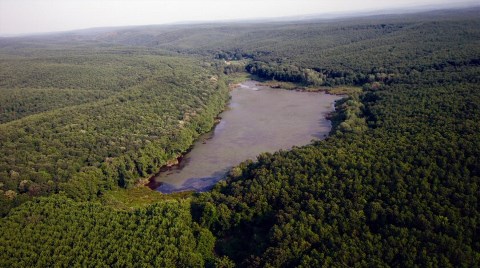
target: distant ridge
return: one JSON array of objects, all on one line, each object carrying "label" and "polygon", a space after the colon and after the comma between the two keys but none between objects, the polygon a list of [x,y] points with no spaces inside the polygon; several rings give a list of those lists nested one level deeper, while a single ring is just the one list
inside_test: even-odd
[{"label": "distant ridge", "polygon": [[290,16],[267,18],[243,19],[221,20],[201,21],[203,20],[180,21],[168,23],[139,25],[117,25],[59,31],[34,33],[14,34],[0,34],[0,38],[38,36],[64,34],[81,34],[88,35],[102,33],[104,32],[138,28],[139,27],[161,27],[204,24],[208,25],[213,24],[251,23],[264,23],[287,22],[291,22],[331,20],[340,20],[352,18],[357,18],[390,15],[408,15],[420,13],[433,14],[456,11],[477,12],[480,17],[480,4],[475,1],[465,1],[460,3],[445,4],[436,6],[428,5],[422,5],[405,8],[383,9],[354,12],[334,12],[306,14],[294,16]]}]

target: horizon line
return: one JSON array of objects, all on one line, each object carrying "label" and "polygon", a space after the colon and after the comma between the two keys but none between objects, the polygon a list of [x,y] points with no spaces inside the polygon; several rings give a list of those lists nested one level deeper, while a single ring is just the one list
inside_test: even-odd
[{"label": "horizon line", "polygon": [[[268,17],[246,18],[211,20],[184,20],[169,22],[154,24],[141,24],[119,25],[97,26],[54,31],[35,32],[12,34],[4,34],[0,33],[0,38],[36,37],[37,36],[63,34],[85,31],[99,30],[113,28],[130,28],[154,26],[174,26],[191,25],[214,24],[219,24],[226,23],[230,24],[249,23],[268,23],[312,21],[317,20],[324,21],[342,19],[364,18],[385,15],[395,15],[425,13],[439,11],[449,11],[475,9],[480,9],[480,3],[468,2],[464,2],[462,6],[456,5],[444,5],[436,7],[429,5],[422,5],[409,7],[386,9],[379,9],[367,11],[345,11],[318,13],[307,13],[289,16]],[[328,16],[323,18],[319,16]]]}]

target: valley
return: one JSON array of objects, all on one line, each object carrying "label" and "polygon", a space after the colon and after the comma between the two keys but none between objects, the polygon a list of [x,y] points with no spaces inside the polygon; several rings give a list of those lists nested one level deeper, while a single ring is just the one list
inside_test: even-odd
[{"label": "valley", "polygon": [[313,140],[325,139],[331,128],[330,123],[326,118],[327,114],[333,111],[334,102],[342,97],[314,92],[298,92],[275,88],[275,89],[257,85],[258,81],[249,80],[242,83],[231,92],[231,97],[226,111],[220,114],[221,119],[212,132],[199,137],[191,149],[182,159],[180,164],[166,170],[154,178],[154,182],[149,184],[151,188],[165,193],[189,190],[204,191],[209,189],[229,172],[232,167],[248,160],[255,160],[256,156],[262,153],[268,152],[272,153],[281,149],[287,150],[294,146],[301,146],[309,144]]},{"label": "valley", "polygon": [[[392,267],[476,267],[480,261],[480,190],[480,11],[478,7],[399,14],[388,14],[330,19],[317,18],[291,21],[253,21],[114,27],[36,35],[0,38],[0,243],[0,267]],[[143,184],[188,151],[194,149],[186,156],[185,177],[162,180],[183,191],[167,194],[149,189]],[[232,85],[253,79],[275,87],[298,89],[289,91],[276,88],[254,90],[251,81],[232,91]],[[209,134],[230,100],[231,108],[216,127],[211,140]],[[203,184],[183,183],[191,177],[210,178]],[[247,147],[256,149],[248,154],[240,154]],[[237,116],[233,129],[226,126]],[[279,132],[252,132],[263,129]],[[244,104],[246,110],[235,110]]]}]

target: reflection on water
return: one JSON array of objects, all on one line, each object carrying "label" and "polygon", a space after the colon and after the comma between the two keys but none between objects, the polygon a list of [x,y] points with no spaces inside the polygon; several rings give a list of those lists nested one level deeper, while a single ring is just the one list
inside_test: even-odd
[{"label": "reflection on water", "polygon": [[331,125],[329,121],[325,119],[326,114],[332,110],[334,101],[341,97],[320,93],[290,91],[257,86],[255,81],[247,81],[231,92],[231,101],[228,110],[221,114],[222,120],[215,128],[213,132],[204,135],[195,143],[192,150],[184,157],[179,165],[161,173],[154,179],[158,187],[153,187],[160,191],[166,193],[189,190],[203,191],[210,188],[223,177],[230,168],[248,159],[253,159],[262,152],[274,152],[279,150],[308,144],[313,139],[322,139],[329,133]]}]

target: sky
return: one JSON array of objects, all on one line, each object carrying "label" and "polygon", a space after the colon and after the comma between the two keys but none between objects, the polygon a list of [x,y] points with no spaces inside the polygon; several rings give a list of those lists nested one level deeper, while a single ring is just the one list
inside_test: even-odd
[{"label": "sky", "polygon": [[423,6],[430,6],[434,8],[457,5],[462,6],[474,4],[478,5],[478,1],[466,0],[397,0],[393,1],[383,0],[229,0],[0,0],[0,36],[48,32],[63,31],[96,27],[161,24],[194,21],[237,20],[241,19],[270,18],[311,14],[355,12],[364,12]]}]

